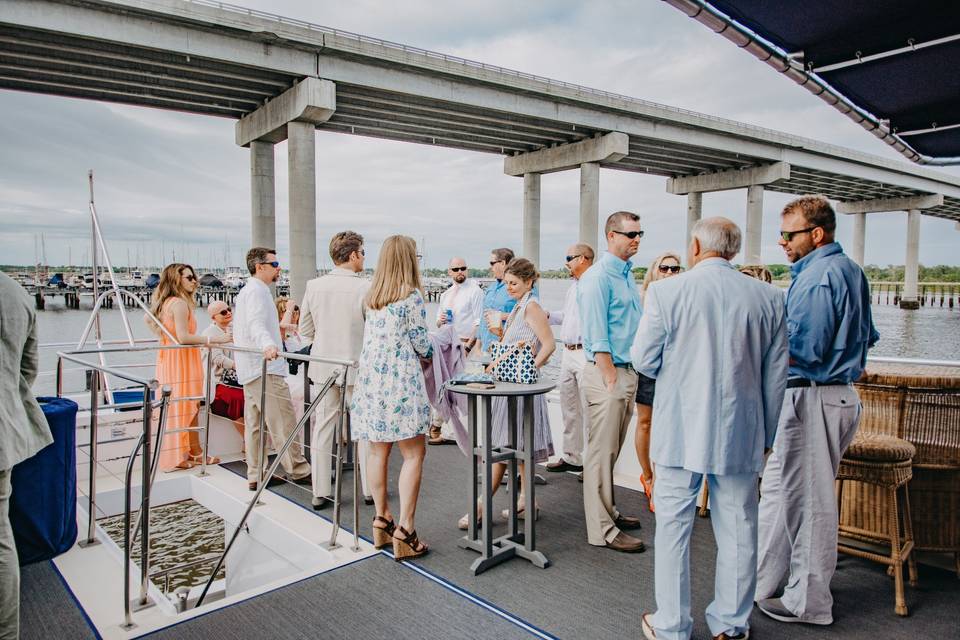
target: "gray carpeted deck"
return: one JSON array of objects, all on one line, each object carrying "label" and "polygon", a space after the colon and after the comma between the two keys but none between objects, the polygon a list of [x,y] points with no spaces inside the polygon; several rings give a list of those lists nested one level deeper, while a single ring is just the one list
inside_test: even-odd
[{"label": "gray carpeted deck", "polygon": [[163,630],[145,637],[158,640],[204,640],[208,638],[281,638],[289,640],[315,640],[319,638],[362,638],[366,640],[440,639],[455,638],[474,640],[491,637],[509,639],[530,637],[528,632],[394,561],[384,554],[352,564]]},{"label": "gray carpeted deck", "polygon": [[21,587],[20,634],[21,640],[46,640],[55,638],[59,640],[74,640],[87,639],[96,637],[70,593],[64,585],[52,563],[47,561],[21,567]]},{"label": "gray carpeted deck", "polygon": [[[640,516],[644,524],[639,534],[649,545],[643,554],[623,554],[588,545],[583,521],[582,486],[572,474],[543,473],[549,484],[536,487],[542,514],[537,527],[538,547],[553,564],[543,571],[520,559],[511,560],[474,578],[468,568],[478,554],[456,547],[461,534],[455,522],[466,511],[469,500],[469,462],[455,446],[429,447],[417,516],[417,529],[432,551],[416,564],[555,636],[566,638],[640,638],[640,613],[654,609],[653,569],[655,516],[646,510],[646,501],[638,492],[617,488],[616,498],[622,513]],[[920,587],[906,589],[910,616],[902,619],[893,612],[893,583],[880,565],[842,555],[833,582],[835,623],[829,627],[778,623],[755,610],[750,623],[758,637],[793,639],[832,637],[871,640],[911,635],[917,637],[957,637],[957,621],[960,617],[960,582],[954,573],[920,565]],[[694,638],[710,638],[703,614],[712,597],[716,551],[709,519],[696,518],[691,553]],[[393,453],[389,484],[393,510],[399,509],[395,501],[399,454]],[[277,491],[308,506],[310,494],[296,487],[282,486]],[[361,534],[367,537],[374,510],[361,503]],[[349,500],[353,479],[347,476],[344,495]],[[507,505],[501,489],[495,513]],[[498,535],[506,527],[497,517]],[[350,507],[344,505],[345,520],[351,517]],[[330,518],[330,509],[318,512]]]},{"label": "gray carpeted deck", "polygon": [[[550,484],[537,487],[542,516],[538,524],[538,547],[554,564],[544,571],[516,558],[475,578],[468,570],[477,553],[457,548],[456,520],[467,510],[469,461],[454,447],[429,447],[416,527],[433,551],[416,565],[551,635],[564,638],[640,638],[639,614],[653,608],[653,548],[642,554],[621,554],[585,544],[581,486],[571,474],[545,474]],[[225,637],[265,637],[426,638],[517,637],[526,634],[522,629],[382,555],[316,577],[155,634],[162,638]],[[755,611],[750,623],[756,637],[795,639],[832,637],[871,640],[905,637],[956,638],[960,607],[960,580],[951,572],[920,566],[920,587],[906,589],[911,615],[905,619],[894,615],[892,581],[878,564],[842,556],[833,582],[835,624],[826,628],[778,623]],[[23,638],[85,638],[93,635],[48,562],[25,568],[23,583]],[[710,638],[702,614],[712,596],[715,549],[709,520],[696,519],[691,557],[694,638]],[[616,495],[622,512],[643,518],[642,535],[650,547],[655,523],[639,493],[619,488]],[[281,486],[275,491],[309,507],[309,494],[296,486]],[[361,533],[367,537],[374,508],[361,505]],[[391,496],[395,496],[399,456],[395,453],[391,473]],[[225,465],[242,473],[243,464]],[[506,502],[498,495],[497,513]],[[348,502],[344,508],[345,519],[352,513]],[[319,512],[324,518],[332,515],[329,509]]]}]

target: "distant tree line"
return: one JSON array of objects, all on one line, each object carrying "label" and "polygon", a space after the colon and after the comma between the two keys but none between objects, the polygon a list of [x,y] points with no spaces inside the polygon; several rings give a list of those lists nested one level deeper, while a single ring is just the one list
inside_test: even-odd
[{"label": "distant tree line", "polygon": [[[960,266],[939,265],[927,267],[920,264],[919,271],[919,281],[924,282],[960,282]],[[876,265],[867,265],[864,269],[869,281],[890,282],[904,282],[904,265],[890,265],[883,267]],[[772,273],[774,280],[790,280],[790,264],[768,264],[767,267]],[[541,272],[541,277],[548,279],[564,279],[569,277],[569,273],[565,270],[548,270]],[[423,271],[424,275],[430,277],[446,277],[446,269],[430,268]],[[489,269],[469,269],[469,276],[473,278],[485,278],[490,276]],[[632,270],[636,281],[641,281],[645,275],[648,267],[638,267]]]}]

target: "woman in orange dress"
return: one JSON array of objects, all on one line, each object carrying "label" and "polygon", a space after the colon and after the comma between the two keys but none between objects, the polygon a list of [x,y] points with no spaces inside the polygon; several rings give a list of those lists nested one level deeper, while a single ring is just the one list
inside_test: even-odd
[{"label": "woman in orange dress", "polygon": [[[166,432],[160,455],[160,467],[165,471],[191,468],[201,463],[203,454],[198,431],[175,432],[196,425],[199,411],[199,400],[176,401],[179,397],[202,397],[204,376],[200,348],[183,349],[160,349],[157,356],[156,377],[161,387],[169,386],[172,392],[166,416]],[[193,267],[180,263],[173,263],[165,267],[152,298],[151,312],[165,328],[166,333],[148,317],[147,324],[159,337],[161,346],[179,345],[203,345],[227,343],[231,341],[231,336],[209,337],[197,334],[197,324],[193,311],[196,306],[194,295],[199,285]],[[207,464],[218,464],[219,458],[208,457]],[[177,339],[173,342],[167,332]]]}]

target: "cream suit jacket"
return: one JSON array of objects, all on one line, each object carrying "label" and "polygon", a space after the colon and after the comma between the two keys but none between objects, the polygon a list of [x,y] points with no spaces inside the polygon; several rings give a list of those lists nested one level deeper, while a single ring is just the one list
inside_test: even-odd
[{"label": "cream suit jacket", "polygon": [[[357,361],[360,357],[363,340],[365,317],[364,300],[371,283],[348,269],[336,267],[329,273],[308,282],[301,307],[299,332],[304,339],[312,339],[311,356]],[[339,365],[312,362],[309,368],[309,377],[315,383],[323,383],[333,372],[343,370]],[[347,385],[352,387],[356,374],[356,367],[349,370]]]}]

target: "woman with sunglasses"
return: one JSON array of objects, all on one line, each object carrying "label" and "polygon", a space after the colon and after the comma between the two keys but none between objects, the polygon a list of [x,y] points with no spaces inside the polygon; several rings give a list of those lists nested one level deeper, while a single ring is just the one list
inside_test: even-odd
[{"label": "woman with sunglasses", "polygon": [[[653,400],[655,391],[655,380],[639,374],[639,381],[636,394],[636,412],[637,418],[635,436],[635,448],[642,472],[640,480],[648,500],[650,512],[654,512],[653,493],[654,471],[650,456],[650,438]],[[655,281],[682,273],[681,259],[677,253],[665,252],[655,259],[646,273],[641,288],[641,299],[643,299],[650,284]]]},{"label": "woman with sunglasses", "polygon": [[[235,362],[232,357],[232,352],[226,349],[211,349],[208,354],[212,358],[214,385],[213,392],[209,399],[212,414],[231,419],[242,439],[244,435],[244,399],[242,386],[238,382]],[[201,335],[214,341],[225,338],[230,338],[232,330],[231,326],[233,318],[232,310],[226,302],[218,300],[210,303],[207,308],[207,312],[212,320],[211,324],[205,328]]]},{"label": "woman with sunglasses", "polygon": [[[180,262],[165,266],[153,295],[147,325],[159,338],[161,347],[176,345],[205,345],[226,343],[232,341],[229,335],[217,338],[197,334],[197,324],[193,311],[196,306],[194,297],[199,282],[192,267]],[[176,431],[195,425],[199,409],[199,400],[175,401],[182,397],[199,397],[203,392],[203,370],[200,348],[160,349],[157,354],[156,377],[161,387],[169,386],[172,391],[166,417],[166,432]],[[165,436],[160,456],[160,466],[166,471],[191,468],[201,463],[203,454],[198,431],[183,431]],[[207,464],[218,464],[219,458],[207,458]]]}]

